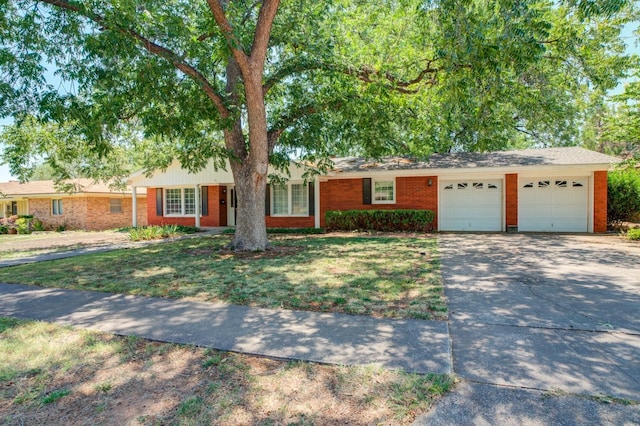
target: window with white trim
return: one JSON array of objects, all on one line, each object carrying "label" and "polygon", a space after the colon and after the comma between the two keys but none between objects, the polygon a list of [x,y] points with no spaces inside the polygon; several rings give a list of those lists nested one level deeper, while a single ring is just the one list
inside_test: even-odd
[{"label": "window with white trim", "polygon": [[52,199],[52,203],[51,214],[56,216],[64,214],[63,213],[63,200],[61,199]]},{"label": "window with white trim", "polygon": [[373,204],[388,204],[395,203],[395,180],[373,180]]},{"label": "window with white trim", "polygon": [[194,215],[196,214],[195,192],[195,188],[167,188],[165,191],[165,215],[173,215],[177,216]]},{"label": "window with white trim", "polygon": [[290,182],[283,185],[271,184],[271,216],[308,216],[309,212],[308,201],[309,203],[308,187],[302,183],[292,183]]}]

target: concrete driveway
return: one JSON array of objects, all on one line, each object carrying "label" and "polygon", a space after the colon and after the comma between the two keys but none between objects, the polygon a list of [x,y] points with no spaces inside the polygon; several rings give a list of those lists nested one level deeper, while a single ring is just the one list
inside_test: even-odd
[{"label": "concrete driveway", "polygon": [[615,398],[640,401],[640,245],[611,236],[502,234],[445,234],[439,237],[443,277],[450,310],[453,370],[464,381],[458,389],[417,424],[493,424],[497,423],[542,424],[554,423],[565,424],[640,424],[640,406],[606,405],[599,401]]}]

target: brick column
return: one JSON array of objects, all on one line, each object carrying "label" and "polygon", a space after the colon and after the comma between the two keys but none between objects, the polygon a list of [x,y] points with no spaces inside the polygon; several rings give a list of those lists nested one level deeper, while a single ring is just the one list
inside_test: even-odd
[{"label": "brick column", "polygon": [[505,174],[505,202],[506,226],[518,226],[518,174]]},{"label": "brick column", "polygon": [[607,228],[607,171],[595,171],[593,176],[594,186],[593,218],[593,232],[598,233],[606,232]]}]

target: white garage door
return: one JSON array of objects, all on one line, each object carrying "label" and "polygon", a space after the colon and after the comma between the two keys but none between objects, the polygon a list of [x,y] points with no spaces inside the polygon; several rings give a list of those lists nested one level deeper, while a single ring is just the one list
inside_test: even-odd
[{"label": "white garage door", "polygon": [[518,202],[518,226],[520,231],[565,232],[588,232],[588,178],[561,177],[559,178],[532,178],[519,180]]},{"label": "white garage door", "polygon": [[451,231],[502,231],[502,180],[459,180],[457,181],[440,181],[439,196],[440,206],[439,229]]}]

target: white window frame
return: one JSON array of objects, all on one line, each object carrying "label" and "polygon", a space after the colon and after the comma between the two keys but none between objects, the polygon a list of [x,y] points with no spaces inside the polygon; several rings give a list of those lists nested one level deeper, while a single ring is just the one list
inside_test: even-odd
[{"label": "white window frame", "polygon": [[64,212],[63,203],[63,199],[61,198],[56,198],[51,200],[51,215],[54,216],[62,216]]},{"label": "white window frame", "polygon": [[[396,204],[396,178],[378,178],[376,179],[372,179],[371,188],[371,200],[372,204]],[[393,192],[391,200],[376,200],[376,184],[389,183],[387,182],[392,182],[392,190]]]},{"label": "white window frame", "polygon": [[[295,181],[280,185],[275,183],[270,185],[270,216],[275,217],[309,217],[309,197],[308,193],[309,189],[308,183],[306,186],[303,181]],[[287,213],[274,213],[275,199],[274,195],[275,187],[284,186],[287,190]],[[293,214],[293,193],[292,186],[297,185],[302,185],[304,197],[303,196],[304,206],[306,209],[306,213]]]},{"label": "white window frame", "polygon": [[[197,202],[197,198],[194,187],[175,187],[171,188],[163,188],[163,206],[166,217],[195,217],[198,210]],[[180,193],[180,212],[178,213],[173,212],[169,214],[169,210],[167,204],[168,197],[167,196],[168,191],[174,191],[179,189]],[[194,203],[194,213],[186,213],[186,198],[185,194],[187,190],[193,191]]]}]

